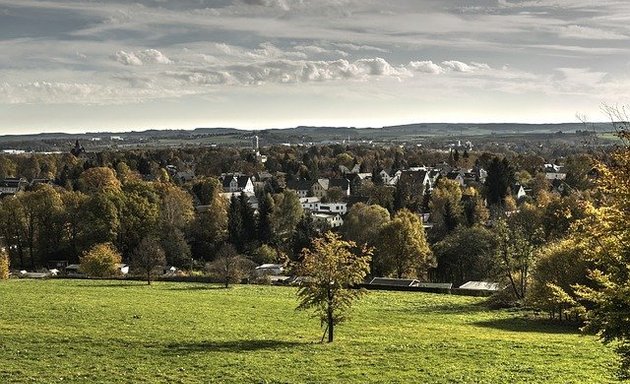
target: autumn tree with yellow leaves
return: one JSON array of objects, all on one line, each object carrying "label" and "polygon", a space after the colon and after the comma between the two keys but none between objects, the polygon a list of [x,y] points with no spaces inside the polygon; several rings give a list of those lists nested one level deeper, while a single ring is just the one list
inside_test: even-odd
[{"label": "autumn tree with yellow leaves", "polygon": [[333,342],[335,326],[347,319],[347,314],[353,302],[365,292],[363,289],[356,289],[356,285],[362,283],[369,270],[369,266],[371,258],[371,249],[366,248],[358,249],[355,243],[351,241],[345,241],[337,234],[326,232],[322,238],[318,238],[313,241],[311,249],[304,249],[302,261],[297,269],[300,276],[305,278],[297,293],[300,302],[297,309],[304,310],[314,310],[315,316],[319,317],[322,326],[327,326],[323,336],[328,335],[328,342]]}]

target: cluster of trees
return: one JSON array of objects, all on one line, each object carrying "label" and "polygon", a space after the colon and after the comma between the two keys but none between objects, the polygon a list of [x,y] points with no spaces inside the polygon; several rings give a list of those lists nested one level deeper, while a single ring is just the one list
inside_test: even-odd
[{"label": "cluster of trees", "polygon": [[78,262],[81,255],[96,244],[111,243],[128,259],[146,236],[156,236],[163,245],[169,263],[181,265],[189,261],[192,255],[185,236],[196,219],[194,212],[192,196],[180,188],[166,181],[153,183],[145,182],[128,170],[115,171],[106,167],[95,167],[84,170],[78,178],[78,190],[70,190],[47,184],[40,184],[27,191],[0,200],[0,232],[15,267],[36,269],[54,260],[67,260],[72,263]]}]

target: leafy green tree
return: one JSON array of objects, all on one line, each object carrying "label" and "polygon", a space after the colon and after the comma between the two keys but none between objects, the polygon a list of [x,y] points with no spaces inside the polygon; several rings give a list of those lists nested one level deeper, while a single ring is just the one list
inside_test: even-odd
[{"label": "leafy green tree", "polygon": [[431,194],[431,200],[429,204],[431,215],[431,220],[434,225],[432,229],[433,237],[440,239],[455,228],[462,221],[462,213],[463,211],[461,203],[462,197],[462,191],[459,183],[454,180],[450,180],[442,177],[437,183]]},{"label": "leafy green tree", "polygon": [[313,250],[305,249],[302,256],[302,261],[298,267],[298,275],[307,277],[298,290],[297,294],[300,302],[298,306],[300,310],[314,310],[316,316],[320,319],[321,325],[327,325],[323,336],[328,335],[328,342],[333,342],[335,326],[347,319],[347,314],[354,300],[365,292],[354,287],[363,281],[369,270],[369,265],[371,257],[371,250],[364,248],[357,253],[352,252],[356,249],[356,243],[342,240],[340,236],[331,232],[326,232],[323,237],[313,241]]},{"label": "leafy green tree", "polygon": [[[275,233],[283,242],[289,239],[293,233],[297,224],[305,213],[300,202],[299,198],[295,192],[286,190],[282,193],[274,196],[273,212],[271,217],[273,229]],[[262,206],[266,208],[266,204]]]},{"label": "leafy green tree", "polygon": [[153,277],[161,271],[165,267],[166,261],[165,253],[156,237],[148,236],[142,239],[140,243],[134,251],[132,255],[131,262],[132,268],[139,273],[146,276],[147,284],[150,285]]},{"label": "leafy green tree", "polygon": [[528,304],[548,312],[552,318],[557,315],[559,319],[583,316],[584,307],[579,303],[579,298],[575,289],[576,285],[589,286],[588,271],[590,265],[586,257],[587,253],[582,244],[574,239],[570,238],[550,244],[541,250],[532,273],[532,282],[526,298]]},{"label": "leafy green tree", "polygon": [[85,170],[80,176],[79,183],[81,191],[90,194],[102,192],[120,192],[122,187],[113,170],[107,167],[96,167]]},{"label": "leafy green tree", "polygon": [[122,256],[111,243],[101,243],[95,245],[81,256],[80,261],[80,271],[90,277],[107,277],[114,276],[119,274],[118,264],[122,263]]},{"label": "leafy green tree", "polygon": [[625,146],[611,155],[611,161],[607,164],[598,164],[599,178],[597,183],[604,205],[597,209],[591,209],[588,218],[582,221],[577,229],[578,234],[589,233],[588,238],[581,237],[586,243],[587,256],[595,264],[589,275],[592,281],[592,287],[581,286],[577,294],[587,302],[586,329],[597,333],[604,343],[616,343],[621,363],[620,376],[630,380],[630,228],[627,221],[630,216],[630,150],[628,146],[630,139],[630,131],[627,123],[620,123],[622,129],[618,133]]},{"label": "leafy green tree", "polygon": [[63,208],[63,204],[60,195],[52,186],[46,185],[41,185],[32,191],[18,193],[16,196],[21,205],[24,223],[23,232],[24,245],[28,253],[31,268],[35,268],[46,263],[51,255],[55,255],[59,251],[62,235],[61,215]]},{"label": "leafy green tree", "polygon": [[176,266],[180,268],[191,268],[192,258],[191,249],[187,241],[183,232],[176,227],[161,234],[160,243],[161,246],[164,251],[167,265]]},{"label": "leafy green tree", "polygon": [[488,222],[489,216],[489,212],[483,200],[476,189],[472,188],[468,188],[462,198],[462,210],[463,214],[462,220],[466,225],[471,226],[481,224],[479,225],[484,225]]},{"label": "leafy green tree", "polygon": [[215,254],[219,247],[228,237],[228,209],[232,204],[220,195],[221,186],[217,179],[210,178],[204,180],[208,187],[207,192],[211,194],[205,197],[207,204],[197,209],[191,232],[191,253],[194,259],[207,260],[211,260],[211,255]]},{"label": "leafy green tree", "polygon": [[367,205],[363,203],[357,203],[352,206],[345,218],[341,230],[347,240],[353,241],[360,245],[365,245],[374,246],[378,239],[378,237],[383,225],[390,221],[390,214],[386,209],[378,205]]},{"label": "leafy green tree", "polygon": [[142,239],[148,233],[153,233],[156,231],[158,222],[160,215],[160,199],[151,183],[143,182],[132,182],[124,185],[123,192],[118,201],[120,225],[117,242],[118,248],[125,257],[129,257],[133,251],[140,243]]},{"label": "leafy green tree", "polygon": [[61,194],[61,198],[63,202],[62,220],[64,228],[64,234],[63,236],[64,244],[63,248],[70,263],[78,263],[79,257],[85,249],[82,243],[85,231],[83,219],[85,204],[88,198],[86,195],[79,191],[66,191]]},{"label": "leafy green tree", "polygon": [[114,242],[118,237],[120,229],[119,195],[111,193],[96,193],[89,196],[82,206],[81,213],[82,238],[81,243],[83,244],[82,248],[89,249],[92,245],[100,243]]},{"label": "leafy green tree", "polygon": [[491,277],[493,261],[497,247],[498,239],[490,230],[480,226],[467,227],[461,226],[433,246],[433,251],[437,260],[436,277],[442,281],[450,282],[457,286],[471,280],[485,280]]},{"label": "leafy green tree", "polygon": [[500,220],[496,222],[494,229],[498,236],[499,241],[495,266],[497,276],[501,279],[508,282],[514,296],[517,300],[522,301],[527,293],[528,286],[530,278],[530,273],[535,261],[536,251],[536,247],[525,237],[523,229],[518,226],[509,226],[505,220]]},{"label": "leafy green tree", "polygon": [[18,268],[26,268],[28,262],[25,247],[26,217],[22,203],[16,196],[10,196],[0,200],[0,228],[5,245],[8,249],[10,258],[13,260],[13,264],[18,266]]},{"label": "leafy green tree", "polygon": [[5,155],[0,155],[0,180],[3,180],[8,177],[15,177],[17,170],[17,166],[15,162],[9,157]]},{"label": "leafy green tree", "polygon": [[257,248],[253,256],[253,261],[258,264],[262,264],[271,263],[278,261],[278,253],[276,249],[267,244],[263,244]]},{"label": "leafy green tree", "polygon": [[158,193],[160,201],[159,212],[159,220],[160,226],[168,228],[176,228],[180,230],[186,230],[194,219],[194,209],[192,196],[184,190],[172,184],[163,182],[156,184],[156,192]]},{"label": "leafy green tree", "polygon": [[292,259],[296,260],[301,257],[303,250],[312,246],[312,242],[318,235],[317,229],[310,214],[304,214],[297,224],[292,237],[291,242],[293,252],[292,255]]},{"label": "leafy green tree", "polygon": [[220,182],[215,178],[203,178],[198,180],[192,185],[191,190],[194,195],[197,199],[201,205],[210,205],[216,196],[222,189]]},{"label": "leafy green tree", "polygon": [[413,277],[425,277],[429,269],[435,265],[434,257],[427,243],[421,219],[416,214],[404,209],[396,213],[392,220],[385,224],[379,234],[379,243],[376,248],[372,274],[388,275],[392,274],[399,278],[408,276]]},{"label": "leafy green tree", "polygon": [[345,194],[345,193],[341,188],[337,187],[330,187],[327,192],[325,196],[322,198],[322,202],[328,203],[329,202],[340,202],[344,200]]},{"label": "leafy green tree", "polygon": [[227,289],[230,284],[237,283],[241,281],[252,274],[255,264],[250,260],[238,254],[235,248],[232,244],[227,243],[222,246],[217,253],[215,260],[207,266],[210,274],[222,282]]},{"label": "leafy green tree", "polygon": [[590,155],[586,154],[580,154],[578,155],[571,155],[566,159],[565,166],[566,177],[565,181],[569,186],[575,190],[585,190],[592,187],[592,183],[589,176],[589,172],[593,169],[594,161]]}]

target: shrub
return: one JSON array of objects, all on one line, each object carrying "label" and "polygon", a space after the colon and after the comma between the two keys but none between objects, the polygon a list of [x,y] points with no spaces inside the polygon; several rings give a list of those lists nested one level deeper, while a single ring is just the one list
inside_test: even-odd
[{"label": "shrub", "polygon": [[118,264],[122,263],[122,258],[120,254],[111,243],[101,243],[94,246],[83,254],[80,259],[80,271],[90,277],[107,277],[114,276],[119,274]]},{"label": "shrub", "polygon": [[5,280],[9,278],[9,273],[10,263],[8,255],[5,250],[0,250],[0,280]]}]

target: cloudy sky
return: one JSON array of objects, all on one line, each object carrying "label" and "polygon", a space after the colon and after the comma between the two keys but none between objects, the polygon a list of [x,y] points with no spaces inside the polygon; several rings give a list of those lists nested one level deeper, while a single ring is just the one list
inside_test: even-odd
[{"label": "cloudy sky", "polygon": [[125,130],[209,127],[266,128],[305,125],[378,126],[418,122],[572,122],[577,111],[594,120],[606,120],[599,111],[602,103],[627,104],[630,99],[630,1],[624,0],[134,0],[0,0],[0,134],[23,132]]}]

